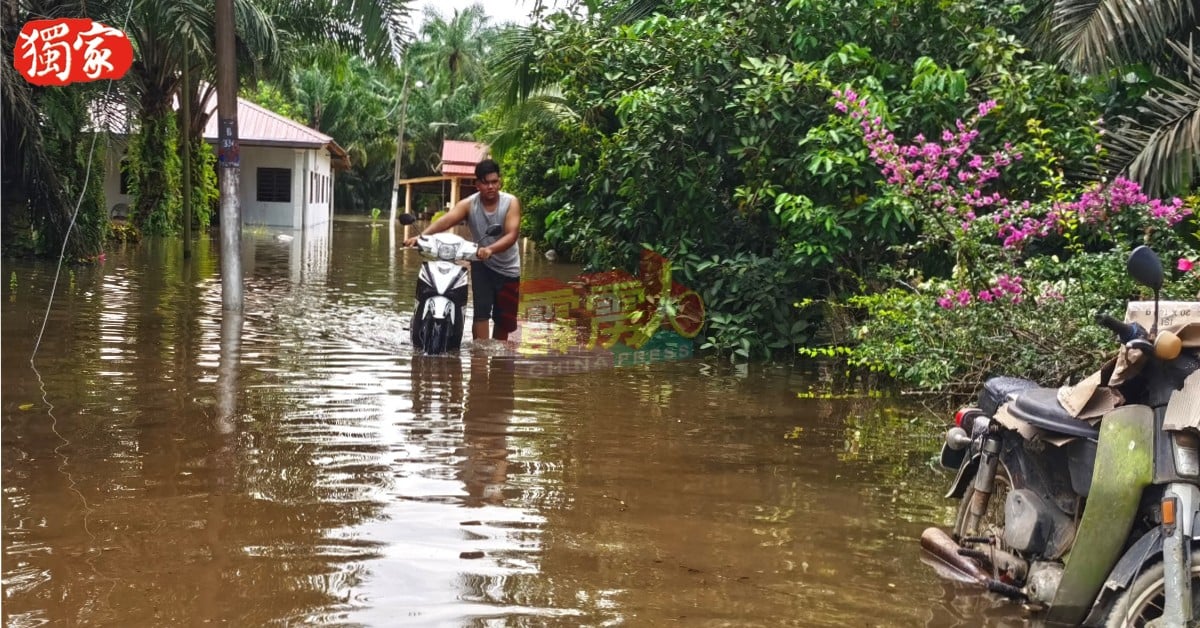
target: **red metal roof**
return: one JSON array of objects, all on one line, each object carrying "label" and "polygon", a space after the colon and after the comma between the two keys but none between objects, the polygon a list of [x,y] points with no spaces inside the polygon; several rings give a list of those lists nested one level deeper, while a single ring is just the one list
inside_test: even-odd
[{"label": "red metal roof", "polygon": [[467,141],[444,140],[442,154],[442,174],[473,177],[475,165],[488,157],[488,145]]},{"label": "red metal roof", "polygon": [[[313,148],[327,148],[330,152],[336,169],[349,169],[350,162],[346,151],[329,136],[239,97],[237,116],[237,134],[239,143],[246,145]],[[205,140],[215,143],[218,139],[218,117],[216,113],[217,99],[214,92],[206,102],[206,111],[210,116],[203,133]]]},{"label": "red metal roof", "polygon": [[[330,152],[336,169],[345,169],[350,167],[349,157],[345,150],[331,137],[239,97],[238,101],[238,127],[237,131],[239,143],[247,145],[306,148],[327,148]],[[107,127],[110,132],[122,134],[129,133],[127,117],[125,107],[119,104],[111,104],[106,107],[92,107],[92,129]],[[203,138],[212,144],[218,141],[217,99],[215,91],[206,91],[205,112],[210,116],[203,131]],[[178,108],[178,97],[173,97],[173,107]]]},{"label": "red metal roof", "polygon": [[[254,145],[294,146],[299,147],[322,147],[332,142],[333,138],[243,99],[238,98],[238,112],[237,135],[240,143]],[[216,98],[211,98],[208,103],[211,114],[204,131],[204,138],[215,141],[218,137],[218,117],[215,113]]]}]

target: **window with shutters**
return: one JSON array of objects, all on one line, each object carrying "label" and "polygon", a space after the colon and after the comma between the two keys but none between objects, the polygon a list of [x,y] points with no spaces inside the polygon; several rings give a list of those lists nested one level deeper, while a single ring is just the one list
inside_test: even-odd
[{"label": "window with shutters", "polygon": [[292,170],[287,168],[269,168],[259,167],[257,171],[257,202],[279,202],[286,203],[291,202],[291,182]]}]

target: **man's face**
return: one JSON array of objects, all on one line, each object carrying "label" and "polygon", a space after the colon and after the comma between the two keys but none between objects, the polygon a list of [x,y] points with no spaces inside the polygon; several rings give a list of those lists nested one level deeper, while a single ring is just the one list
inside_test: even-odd
[{"label": "man's face", "polygon": [[501,179],[499,175],[495,173],[490,173],[482,179],[478,181],[478,188],[482,200],[489,203],[493,202],[498,199],[501,185]]}]

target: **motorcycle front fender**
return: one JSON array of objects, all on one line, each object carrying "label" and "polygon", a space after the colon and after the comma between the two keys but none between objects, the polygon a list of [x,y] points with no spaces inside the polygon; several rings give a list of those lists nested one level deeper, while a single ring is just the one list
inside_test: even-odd
[{"label": "motorcycle front fender", "polygon": [[1129,587],[1138,574],[1160,560],[1169,565],[1174,563],[1176,567],[1166,569],[1164,574],[1168,583],[1167,597],[1164,601],[1164,625],[1191,625],[1189,603],[1194,592],[1191,588],[1187,557],[1195,542],[1197,507],[1200,502],[1200,491],[1195,486],[1175,485],[1170,488],[1182,501],[1179,524],[1168,537],[1161,526],[1156,526],[1146,533],[1127,550],[1110,573],[1088,616],[1083,623],[1088,626],[1101,625],[1106,619],[1118,595]]},{"label": "motorcycle front fender", "polygon": [[1163,539],[1160,527],[1155,527],[1140,538],[1127,550],[1114,567],[1105,582],[1089,614],[1082,623],[1086,626],[1100,625],[1104,622],[1117,595],[1130,585],[1134,577],[1150,564],[1158,560],[1162,553]]},{"label": "motorcycle front fender", "polygon": [[1046,618],[1050,622],[1078,625],[1090,611],[1122,553],[1136,517],[1144,490],[1152,483],[1154,472],[1154,412],[1147,406],[1131,405],[1122,407],[1104,416],[1102,421],[1091,485],[1086,506],[1057,591]]}]

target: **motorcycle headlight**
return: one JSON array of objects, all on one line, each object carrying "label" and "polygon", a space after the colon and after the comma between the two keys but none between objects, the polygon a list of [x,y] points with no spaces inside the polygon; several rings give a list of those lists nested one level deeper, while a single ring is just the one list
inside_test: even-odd
[{"label": "motorcycle headlight", "polygon": [[1200,476],[1200,437],[1190,432],[1172,432],[1171,438],[1174,460],[1177,473],[1182,476],[1193,477]]},{"label": "motorcycle headlight", "polygon": [[457,256],[458,248],[457,244],[450,244],[442,243],[438,245],[438,250],[437,255],[438,259],[446,261],[454,261]]}]

